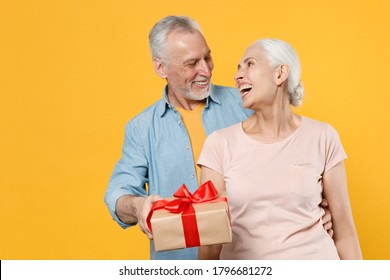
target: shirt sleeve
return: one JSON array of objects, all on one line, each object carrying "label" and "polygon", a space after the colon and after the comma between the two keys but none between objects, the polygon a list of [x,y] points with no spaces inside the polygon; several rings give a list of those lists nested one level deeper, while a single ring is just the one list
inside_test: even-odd
[{"label": "shirt sleeve", "polygon": [[203,166],[207,167],[223,175],[223,154],[221,137],[216,133],[218,132],[214,132],[207,137],[197,163],[199,167]]},{"label": "shirt sleeve", "polygon": [[145,185],[147,181],[148,167],[148,162],[142,145],[141,144],[141,139],[136,125],[129,122],[126,127],[124,143],[122,149],[122,156],[115,166],[106,191],[104,200],[112,217],[123,229],[136,224],[126,224],[122,222],[116,214],[116,202],[120,197],[125,195],[146,196],[146,189]]},{"label": "shirt sleeve", "polygon": [[339,136],[337,132],[332,126],[328,125],[326,127],[326,144],[325,165],[324,172],[328,171],[329,170],[339,163],[347,158],[347,156],[341,143]]}]

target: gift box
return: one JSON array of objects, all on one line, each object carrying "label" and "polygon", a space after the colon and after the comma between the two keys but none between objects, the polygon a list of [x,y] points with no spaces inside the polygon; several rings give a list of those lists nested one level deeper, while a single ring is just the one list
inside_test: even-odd
[{"label": "gift box", "polygon": [[174,198],[170,199],[159,200],[152,204],[151,210],[147,219],[148,226],[153,234],[153,238],[156,251],[161,251],[208,245],[229,243],[232,239],[231,223],[229,207],[225,192],[218,193],[210,180],[204,184],[192,195],[184,184],[174,193]]}]

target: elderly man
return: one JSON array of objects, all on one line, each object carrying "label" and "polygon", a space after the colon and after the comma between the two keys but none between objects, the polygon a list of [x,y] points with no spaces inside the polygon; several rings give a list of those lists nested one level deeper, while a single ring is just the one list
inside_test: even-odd
[{"label": "elderly man", "polygon": [[[123,228],[137,224],[150,240],[152,236],[146,224],[146,218],[152,202],[163,197],[170,197],[184,183],[192,193],[198,188],[199,176],[200,172],[195,164],[206,136],[214,131],[244,120],[253,113],[242,108],[241,97],[235,89],[211,84],[212,71],[214,66],[210,50],[198,24],[193,20],[186,17],[168,16],[155,24],[148,36],[155,70],[159,77],[166,79],[167,83],[161,99],[132,119],[126,126],[122,157],[115,167],[106,192],[105,201],[114,220]],[[192,248],[161,252],[155,252],[153,241],[150,242],[150,259],[197,259],[198,249]],[[330,215],[326,215],[323,220],[330,220]],[[330,221],[325,228],[331,227]]]}]

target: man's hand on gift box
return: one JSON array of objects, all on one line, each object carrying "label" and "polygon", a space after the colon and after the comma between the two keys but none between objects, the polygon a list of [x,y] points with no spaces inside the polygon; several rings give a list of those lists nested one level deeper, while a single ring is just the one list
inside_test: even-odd
[{"label": "man's hand on gift box", "polygon": [[123,196],[118,199],[116,206],[116,213],[119,218],[123,223],[130,224],[138,223],[140,230],[146,234],[149,239],[153,239],[152,234],[148,228],[146,221],[149,212],[152,204],[155,201],[163,199],[164,198],[159,195],[152,194],[152,195],[145,197],[140,197],[128,195]]},{"label": "man's hand on gift box", "polygon": [[147,224],[146,219],[149,213],[152,203],[155,201],[163,199],[164,198],[158,195],[153,194],[139,201],[139,204],[137,208],[137,214],[138,224],[140,228],[140,230],[146,234],[149,239],[153,239],[153,236],[149,229]]}]

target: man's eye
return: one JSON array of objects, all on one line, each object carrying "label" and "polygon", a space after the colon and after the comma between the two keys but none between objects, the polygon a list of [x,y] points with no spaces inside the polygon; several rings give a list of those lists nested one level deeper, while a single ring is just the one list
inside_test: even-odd
[{"label": "man's eye", "polygon": [[251,61],[250,61],[246,64],[249,66],[251,66],[255,64]]},{"label": "man's eye", "polygon": [[198,62],[190,62],[192,63],[187,63],[186,66],[191,67],[195,67],[197,63]]}]

